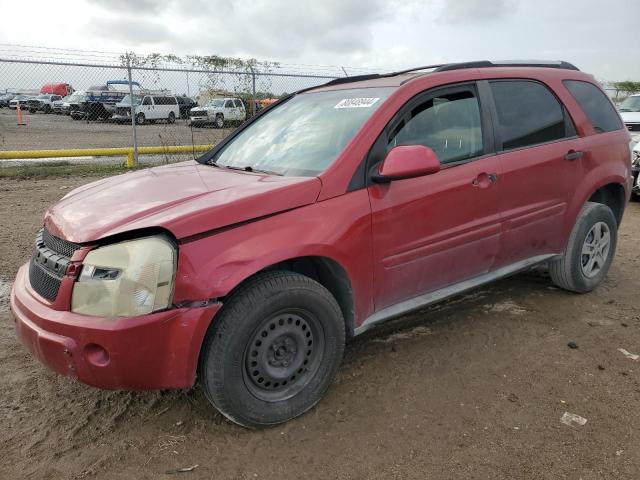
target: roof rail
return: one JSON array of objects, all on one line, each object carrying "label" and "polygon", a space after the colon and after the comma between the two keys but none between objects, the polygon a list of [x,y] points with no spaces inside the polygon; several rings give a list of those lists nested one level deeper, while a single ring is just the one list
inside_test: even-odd
[{"label": "roof rail", "polygon": [[579,71],[579,69],[571,63],[563,61],[550,61],[520,60],[500,61],[496,62],[483,60],[484,61],[479,61],[445,64],[435,69],[435,72],[449,71],[454,70],[473,68],[504,67],[532,67],[549,68],[566,69]]},{"label": "roof rail", "polygon": [[320,87],[330,86],[381,78],[385,78],[423,70],[432,70],[432,73],[464,69],[477,68],[502,67],[529,67],[550,68],[565,69],[579,71],[577,67],[570,63],[565,61],[556,61],[516,60],[494,62],[492,61],[477,61],[431,65],[427,66],[415,67],[398,71],[380,74],[367,74],[337,78],[318,86],[308,87],[295,92],[300,93]]}]

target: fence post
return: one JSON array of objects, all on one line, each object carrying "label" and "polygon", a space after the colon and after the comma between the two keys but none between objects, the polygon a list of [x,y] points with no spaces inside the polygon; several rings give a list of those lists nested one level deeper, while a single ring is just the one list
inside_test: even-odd
[{"label": "fence post", "polygon": [[132,84],[132,80],[131,57],[128,51],[126,55],[127,63],[127,69],[128,81],[129,85],[131,121],[132,125],[133,139],[133,152],[127,156],[127,167],[131,168],[138,165],[138,146],[136,124],[134,100]]},{"label": "fence post", "polygon": [[256,113],[256,75],[252,65],[250,64],[249,63],[249,68],[251,72],[252,78],[252,115],[253,117]]}]

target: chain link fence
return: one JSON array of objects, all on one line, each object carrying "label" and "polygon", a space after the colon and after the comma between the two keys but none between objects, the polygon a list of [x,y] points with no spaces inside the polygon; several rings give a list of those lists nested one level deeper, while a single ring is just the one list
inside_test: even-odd
[{"label": "chain link fence", "polygon": [[[187,158],[218,143],[237,126],[288,93],[322,84],[333,79],[350,74],[346,68],[305,65],[283,65],[278,63],[224,58],[215,56],[137,55],[133,53],[118,55],[85,52],[81,54],[55,50],[52,55],[44,46],[34,55],[14,54],[8,49],[0,49],[0,158],[6,161],[38,157],[82,157],[86,160],[100,156],[96,149],[126,148],[115,161],[122,162],[122,156],[128,157],[130,163],[150,161],[174,161]],[[350,69],[352,75],[364,73],[363,69]]]}]

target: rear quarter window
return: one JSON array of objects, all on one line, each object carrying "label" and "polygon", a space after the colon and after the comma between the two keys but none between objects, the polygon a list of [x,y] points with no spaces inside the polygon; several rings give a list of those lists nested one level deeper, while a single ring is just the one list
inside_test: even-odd
[{"label": "rear quarter window", "polygon": [[623,127],[622,121],[611,103],[604,92],[596,86],[587,82],[575,80],[564,80],[563,84],[569,91],[586,115],[596,131],[600,133],[608,132],[618,130]]}]

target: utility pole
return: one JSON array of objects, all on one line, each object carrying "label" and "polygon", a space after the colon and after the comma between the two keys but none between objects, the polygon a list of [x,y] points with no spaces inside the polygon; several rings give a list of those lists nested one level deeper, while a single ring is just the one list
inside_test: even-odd
[{"label": "utility pole", "polygon": [[252,115],[253,117],[256,113],[256,75],[252,65],[250,64],[249,63],[249,68],[251,72],[252,78]]},{"label": "utility pole", "polygon": [[131,168],[138,165],[138,147],[135,112],[134,97],[133,95],[132,80],[131,55],[128,51],[126,55],[127,63],[127,70],[129,86],[130,104],[130,113],[132,126],[133,138],[133,156],[129,155],[127,161],[127,166]]}]

